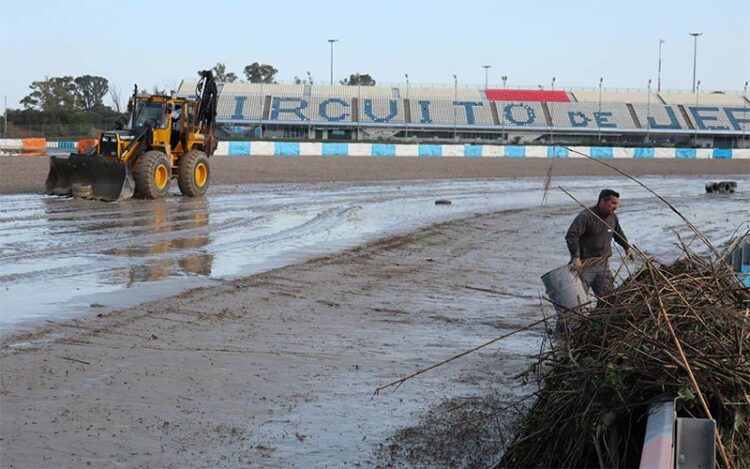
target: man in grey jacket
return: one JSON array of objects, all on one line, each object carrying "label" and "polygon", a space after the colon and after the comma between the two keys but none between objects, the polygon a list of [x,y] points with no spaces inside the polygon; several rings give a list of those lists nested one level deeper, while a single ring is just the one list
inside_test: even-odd
[{"label": "man in grey jacket", "polygon": [[578,273],[584,284],[593,291],[596,296],[600,297],[608,293],[612,289],[613,279],[609,267],[608,261],[612,254],[611,245],[613,238],[626,252],[626,257],[631,257],[631,248],[614,212],[619,204],[619,193],[609,189],[605,189],[600,192],[596,206],[581,211],[576,217],[570,226],[565,237],[567,245],[571,255],[571,265]]}]

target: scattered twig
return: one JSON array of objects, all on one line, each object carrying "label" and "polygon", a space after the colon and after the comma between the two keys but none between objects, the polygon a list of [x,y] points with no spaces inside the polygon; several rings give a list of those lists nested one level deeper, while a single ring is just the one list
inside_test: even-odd
[{"label": "scattered twig", "polygon": [[419,370],[409,375],[405,376],[385,385],[378,387],[373,394],[377,395],[384,389],[394,386],[400,387],[405,381],[431,370],[481,349],[501,340],[532,328],[548,320],[544,317],[543,319],[533,322],[528,325],[503,335],[497,337],[471,349],[467,350],[452,357],[430,366]]},{"label": "scattered twig", "polygon": [[73,358],[63,356],[59,356],[59,358],[75,362],[87,365],[88,365],[92,364],[89,362]]}]

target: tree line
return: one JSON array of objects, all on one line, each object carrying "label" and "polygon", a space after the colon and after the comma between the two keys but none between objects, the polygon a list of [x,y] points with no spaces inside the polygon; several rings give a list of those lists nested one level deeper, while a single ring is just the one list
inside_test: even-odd
[{"label": "tree line", "polygon": [[[32,82],[29,86],[30,93],[19,101],[23,109],[7,110],[8,125],[31,126],[50,124],[75,125],[97,125],[112,126],[125,116],[123,99],[127,98],[104,77],[89,75],[75,77],[66,75],[59,77],[46,77],[42,80]],[[244,67],[243,72],[246,81],[250,83],[276,83],[277,69],[272,65],[255,62]],[[241,82],[237,74],[228,71],[224,63],[217,63],[212,69],[218,81],[230,83]],[[374,86],[376,83],[370,74],[352,74],[338,83],[344,85]],[[293,77],[296,84],[315,84],[309,71],[305,78]],[[153,86],[151,94],[168,94],[172,91]],[[103,103],[106,97],[110,97],[111,105]]]},{"label": "tree line", "polygon": [[[276,75],[279,71],[271,65],[256,62],[244,67],[243,72],[249,83],[276,83]],[[339,81],[340,85],[363,86],[374,86],[376,82],[371,75],[357,73]],[[220,63],[213,67],[214,74],[219,81],[231,83],[238,81],[238,76],[234,73],[226,71],[226,66]],[[314,85],[314,81],[310,72],[308,71],[305,78],[294,77],[294,84]]]}]

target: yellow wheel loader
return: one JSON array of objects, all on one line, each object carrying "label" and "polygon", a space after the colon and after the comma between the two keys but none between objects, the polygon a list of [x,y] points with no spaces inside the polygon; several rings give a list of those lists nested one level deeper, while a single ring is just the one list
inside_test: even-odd
[{"label": "yellow wheel loader", "polygon": [[181,192],[184,196],[195,197],[204,195],[208,189],[210,178],[209,158],[216,148],[215,125],[217,98],[217,88],[211,71],[201,71],[194,99],[157,95],[138,95],[137,86],[129,103],[130,119],[126,129],[102,132],[96,146],[86,153],[72,153],[68,158],[50,156],[50,168],[44,192],[48,194],[114,201],[134,197],[153,199],[164,197],[168,192],[170,180],[176,178]]}]

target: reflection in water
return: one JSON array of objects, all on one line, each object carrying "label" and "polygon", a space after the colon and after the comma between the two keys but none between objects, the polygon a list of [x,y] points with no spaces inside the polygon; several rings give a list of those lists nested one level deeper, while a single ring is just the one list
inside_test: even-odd
[{"label": "reflection in water", "polygon": [[[79,313],[82,307],[93,303],[126,305],[222,279],[254,274],[321,255],[326,255],[378,238],[400,234],[433,223],[499,210],[536,209],[541,199],[541,186],[536,179],[510,180],[407,182],[364,184],[275,185],[214,187],[205,199],[171,197],[158,201],[131,200],[113,203],[31,195],[0,196],[0,336],[5,328],[29,319]],[[643,183],[673,196],[678,208],[716,243],[729,238],[738,226],[722,214],[738,214],[732,220],[749,220],[750,192],[741,190],[729,197],[717,198],[705,196],[703,177],[643,178]],[[664,215],[662,204],[657,204],[634,183],[597,178],[566,178],[561,182],[582,201],[596,196],[591,182],[613,184],[630,195],[621,217],[634,231],[631,236],[658,258],[669,259],[676,250],[670,230],[682,224],[677,217]],[[549,193],[548,205],[574,210],[575,204],[563,193]],[[135,282],[145,282],[137,294],[118,295]],[[435,206],[435,193],[455,201],[451,206]],[[750,182],[744,175],[742,188]],[[540,214],[532,210],[530,219]]]},{"label": "reflection in water", "polygon": [[208,245],[210,239],[208,229],[209,218],[207,204],[205,198],[192,199],[180,198],[167,200],[144,201],[122,204],[123,212],[119,218],[121,228],[131,229],[138,242],[110,250],[107,254],[117,256],[132,258],[132,262],[125,268],[117,269],[112,273],[114,282],[130,285],[134,283],[161,280],[174,276],[185,275],[210,276],[214,256],[203,249]]}]

